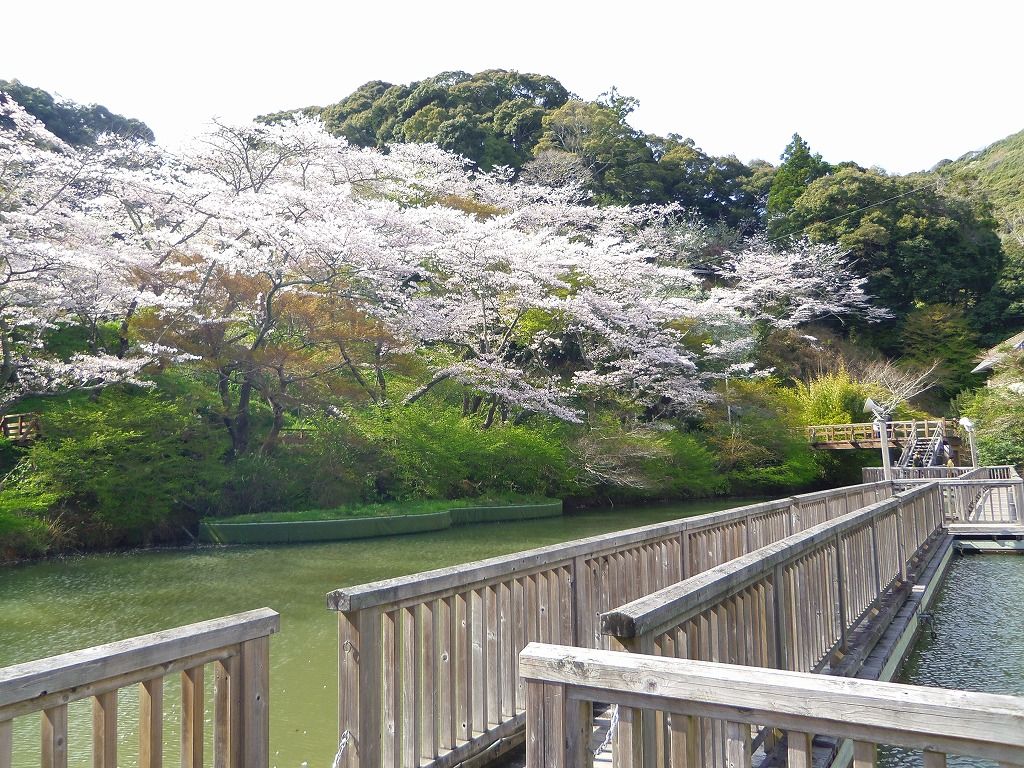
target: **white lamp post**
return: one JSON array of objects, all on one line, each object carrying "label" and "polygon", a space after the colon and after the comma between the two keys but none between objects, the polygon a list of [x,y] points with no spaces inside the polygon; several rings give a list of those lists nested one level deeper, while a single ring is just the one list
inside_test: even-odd
[{"label": "white lamp post", "polygon": [[971,457],[971,467],[978,467],[978,459],[975,438],[975,426],[972,420],[966,417],[959,418],[959,425],[967,432]]},{"label": "white lamp post", "polygon": [[889,448],[889,439],[887,423],[888,417],[887,411],[881,406],[876,403],[870,397],[865,401],[864,412],[872,412],[875,418],[874,423],[875,428],[879,435],[881,442],[882,463],[884,480],[891,481],[892,477],[891,458]]}]

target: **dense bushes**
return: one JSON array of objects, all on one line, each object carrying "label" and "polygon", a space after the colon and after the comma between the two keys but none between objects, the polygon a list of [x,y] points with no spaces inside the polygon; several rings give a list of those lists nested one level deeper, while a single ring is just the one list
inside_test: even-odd
[{"label": "dense bushes", "polygon": [[1007,354],[991,382],[992,386],[963,394],[955,400],[955,405],[961,415],[968,417],[973,421],[976,429],[976,439],[980,464],[1024,466],[1024,382],[1024,357],[1019,353]]},{"label": "dense bushes", "polygon": [[[480,419],[466,418],[457,399],[440,396],[411,405],[365,405],[291,421],[308,429],[303,440],[233,458],[211,383],[203,374],[182,369],[160,375],[158,389],[113,388],[94,395],[80,394],[25,403],[43,415],[45,438],[22,450],[0,442],[0,457],[6,477],[0,495],[0,558],[8,559],[62,551],[186,541],[200,517],[307,509],[341,508],[381,502],[531,495],[575,499],[577,503],[637,502],[741,493],[789,492],[828,482],[827,474],[838,466],[833,458],[811,451],[801,431],[808,415],[845,419],[862,394],[849,379],[821,382],[801,392],[772,379],[732,383],[727,393],[692,421],[648,421],[620,410],[599,411],[587,425],[572,425],[537,416],[481,428]],[[266,431],[270,416],[257,408],[253,414],[255,430]]]},{"label": "dense bushes", "polygon": [[50,503],[20,510],[22,515],[45,520],[50,528],[50,541],[58,546],[103,546],[144,544],[180,536],[179,525],[183,525],[214,506],[213,491],[221,480],[217,454],[223,451],[223,441],[215,426],[189,408],[151,391],[110,390],[95,398],[79,395],[38,405],[45,410],[44,430],[47,438],[34,444],[6,481],[0,502],[14,508],[17,499],[47,499]]}]

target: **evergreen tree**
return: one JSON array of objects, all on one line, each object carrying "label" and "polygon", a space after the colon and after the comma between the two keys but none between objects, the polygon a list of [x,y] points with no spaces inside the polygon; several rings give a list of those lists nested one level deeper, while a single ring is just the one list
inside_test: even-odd
[{"label": "evergreen tree", "polygon": [[773,237],[790,233],[791,228],[786,217],[796,201],[813,181],[830,173],[833,168],[816,153],[812,154],[809,146],[799,134],[795,133],[781,156],[782,163],[775,172],[767,200],[767,211],[769,218],[769,232]]}]

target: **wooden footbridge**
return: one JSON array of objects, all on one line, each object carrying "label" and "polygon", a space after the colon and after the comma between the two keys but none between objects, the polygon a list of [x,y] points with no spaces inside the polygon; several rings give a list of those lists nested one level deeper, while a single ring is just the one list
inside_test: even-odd
[{"label": "wooden footbridge", "polygon": [[39,415],[34,413],[20,413],[0,416],[0,436],[18,445],[27,445],[42,436],[42,430]]},{"label": "wooden footbridge", "polygon": [[[1009,766],[1024,766],[1024,699],[893,684],[873,678],[882,635],[922,593],[924,579],[950,557],[951,525],[1019,524],[1024,506],[1024,483],[1010,467],[955,468],[954,478],[910,469],[901,478],[786,498],[335,591],[326,600],[339,620],[339,746],[333,768],[438,768],[484,765],[524,740],[529,768],[592,765],[595,701],[609,705],[610,756],[615,766],[751,766],[874,765],[876,743],[900,745],[923,751],[925,767],[945,766],[945,753],[976,755]],[[0,670],[0,768],[12,768],[12,720],[41,712],[42,766],[66,767],[68,753],[90,747],[67,743],[67,705],[72,701],[91,698],[94,710],[93,765],[117,766],[117,690],[137,689],[142,746],[139,766],[162,766],[163,678],[181,675],[181,766],[204,766],[204,682],[213,679],[212,765],[269,768],[269,636],[278,629],[276,613],[260,610]]]},{"label": "wooden footbridge", "polygon": [[897,464],[901,466],[919,465],[923,466],[944,465],[950,456],[955,460],[963,442],[959,430],[954,424],[943,419],[933,420],[892,421],[886,423],[886,435],[884,440],[878,425],[874,423],[835,424],[810,426],[806,428],[807,439],[814,449],[827,450],[882,449],[883,443],[890,449],[897,449],[901,451]]}]

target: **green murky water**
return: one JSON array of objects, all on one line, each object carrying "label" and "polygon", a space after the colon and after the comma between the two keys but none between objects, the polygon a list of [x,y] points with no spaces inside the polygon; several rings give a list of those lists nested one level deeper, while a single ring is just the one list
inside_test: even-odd
[{"label": "green murky water", "polygon": [[[933,610],[933,632],[925,632],[914,648],[898,681],[911,684],[1024,696],[1024,556],[978,556],[955,557]],[[887,768],[908,768],[922,765],[921,754],[895,749],[886,749],[879,763]],[[974,758],[949,756],[948,766],[959,768],[993,766],[997,764]]]},{"label": "green murky water", "polygon": [[[472,526],[433,533],[344,543],[93,555],[0,570],[0,667],[227,614],[267,606],[281,613],[281,631],[271,642],[271,763],[282,768],[330,766],[336,747],[337,672],[336,667],[336,616],[325,608],[325,593],[335,588],[460,563],[616,530],[737,506],[744,502],[719,500],[658,507],[582,514],[550,519]],[[91,704],[85,700],[69,707],[71,767],[91,765]],[[134,765],[137,748],[135,688],[121,691],[119,703],[119,764]],[[39,727],[37,715],[15,720],[15,765],[39,765]],[[176,679],[168,679],[165,689],[165,765],[179,765],[176,749],[179,691]]]}]

